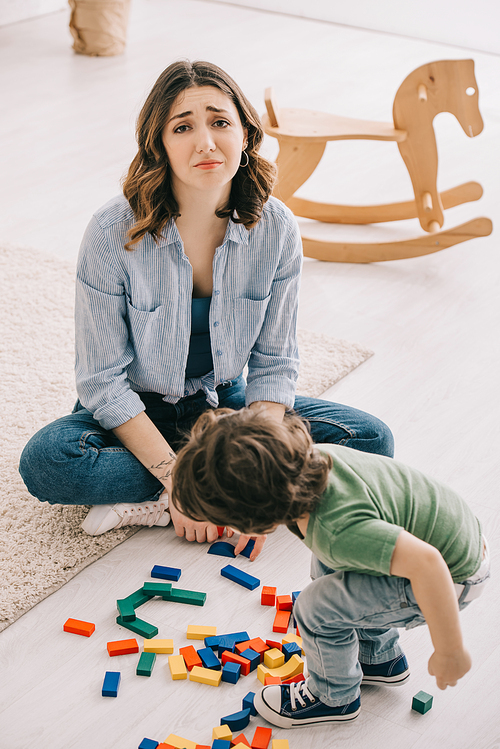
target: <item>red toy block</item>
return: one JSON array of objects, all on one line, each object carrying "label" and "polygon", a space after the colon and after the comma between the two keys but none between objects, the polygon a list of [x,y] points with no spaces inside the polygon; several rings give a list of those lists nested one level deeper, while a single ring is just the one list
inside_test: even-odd
[{"label": "red toy block", "polygon": [[297,636],[301,636],[299,631],[299,627],[297,625],[296,628],[296,632]]},{"label": "red toy block", "polygon": [[286,633],[288,630],[289,621],[291,616],[291,611],[278,610],[275,617],[272,630],[275,632]]},{"label": "red toy block", "polygon": [[282,682],[280,678],[280,677],[268,674],[265,676],[265,680],[264,682],[265,686],[270,685],[280,685]]},{"label": "red toy block", "polygon": [[269,649],[276,648],[282,651],[284,645],[280,642],[275,641],[271,640],[267,639],[269,640],[266,640],[266,644]]},{"label": "red toy block", "polygon": [[90,637],[95,630],[95,624],[87,622],[80,620],[69,618],[63,626],[63,631],[81,635],[83,636]]},{"label": "red toy block", "polygon": [[137,642],[135,638],[130,639],[108,642],[107,645],[107,649],[110,656],[115,656],[119,655],[135,653],[139,652],[139,647]]},{"label": "red toy block", "polygon": [[238,744],[240,743],[244,744],[249,747],[250,747],[250,745],[243,733],[242,733],[237,736],[232,738],[231,743],[233,746]]},{"label": "red toy block", "polygon": [[263,586],[261,594],[261,605],[270,606],[275,606],[277,587]]},{"label": "red toy block", "polygon": [[293,604],[292,599],[290,595],[276,596],[276,606],[277,610],[293,611]]},{"label": "red toy block", "polygon": [[272,733],[272,729],[263,727],[257,727],[253,738],[251,744],[251,749],[267,749],[271,738]]},{"label": "red toy block", "polygon": [[179,652],[183,657],[187,668],[190,672],[194,666],[198,666],[203,667],[204,665],[194,646],[190,645],[185,647],[179,648]]},{"label": "red toy block", "polygon": [[305,680],[304,674],[302,673],[301,673],[287,679],[281,681],[282,684],[298,683]]},{"label": "red toy block", "polygon": [[219,538],[223,536],[225,529],[225,527],[223,527],[217,526],[218,536]]},{"label": "red toy block", "polygon": [[241,665],[241,674],[246,675],[250,674],[251,667],[251,663],[248,659],[241,656],[235,653],[228,651],[223,651],[221,658],[222,665],[229,661],[230,662],[236,663]]},{"label": "red toy block", "polygon": [[157,749],[176,749],[174,746],[163,742],[159,744],[158,744],[156,748]]}]

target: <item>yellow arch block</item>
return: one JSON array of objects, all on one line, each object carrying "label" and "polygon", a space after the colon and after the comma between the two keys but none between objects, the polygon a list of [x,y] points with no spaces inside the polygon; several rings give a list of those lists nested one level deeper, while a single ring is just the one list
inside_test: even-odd
[{"label": "yellow arch block", "polygon": [[257,673],[258,679],[264,684],[266,675],[278,676],[280,679],[285,680],[301,673],[303,673],[304,665],[304,661],[295,653],[285,664],[278,668],[270,669],[261,664],[258,666]]}]

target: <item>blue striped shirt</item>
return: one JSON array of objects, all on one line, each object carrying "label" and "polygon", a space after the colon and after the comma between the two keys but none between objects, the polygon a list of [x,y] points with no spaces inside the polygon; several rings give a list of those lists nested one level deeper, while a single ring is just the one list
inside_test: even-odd
[{"label": "blue striped shirt", "polygon": [[140,397],[140,392],[158,392],[171,403],[203,388],[211,405],[217,405],[216,386],[240,375],[248,363],[246,404],[263,400],[293,406],[298,373],[297,322],[298,292],[302,258],[301,239],[296,221],[290,210],[274,197],[269,199],[256,226],[249,230],[230,220],[222,245],[216,250],[213,262],[213,289],[210,310],[210,332],[214,371],[198,381],[185,379],[191,327],[192,269],[174,220],[168,222],[158,243],[148,234],[129,252],[124,249],[128,231],[134,223],[133,213],[124,196],[117,196],[94,214],[84,235],[78,259],[76,289],[76,379],[79,399],[105,429],[113,429],[137,415],[145,408]]}]

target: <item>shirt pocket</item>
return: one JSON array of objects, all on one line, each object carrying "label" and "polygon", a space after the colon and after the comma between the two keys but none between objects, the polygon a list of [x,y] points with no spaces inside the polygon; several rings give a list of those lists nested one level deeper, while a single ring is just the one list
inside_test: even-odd
[{"label": "shirt pocket", "polygon": [[249,354],[261,330],[271,296],[271,294],[261,300],[256,300],[248,298],[235,298],[233,311],[234,327],[234,337],[236,350],[240,353],[247,353]]},{"label": "shirt pocket", "polygon": [[150,311],[140,310],[133,306],[128,296],[126,299],[129,336],[136,358],[140,361],[142,366],[147,366],[146,362],[154,357],[156,358],[164,348],[176,327],[176,322],[173,318],[175,313],[174,306],[171,302],[161,305]]}]

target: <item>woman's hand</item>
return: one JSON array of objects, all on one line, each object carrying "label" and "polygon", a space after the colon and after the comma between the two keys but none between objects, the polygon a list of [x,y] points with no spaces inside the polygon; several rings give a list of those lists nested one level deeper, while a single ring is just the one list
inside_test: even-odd
[{"label": "woman's hand", "polygon": [[428,667],[429,674],[435,676],[437,685],[439,689],[443,690],[450,686],[455,686],[458,680],[464,676],[471,668],[471,657],[467,651],[463,648],[452,654],[441,654],[435,651],[429,660]]},{"label": "woman's hand", "polygon": [[196,522],[184,516],[170,501],[169,506],[169,511],[175,531],[177,536],[181,537],[185,537],[187,541],[195,541],[202,543],[207,541],[211,543],[217,540],[218,536],[217,526],[204,522]]},{"label": "woman's hand", "polygon": [[[251,539],[255,539],[255,545],[249,558],[252,562],[258,557],[261,552],[267,538],[267,535],[252,536],[244,534],[241,534],[235,547],[235,556],[241,553]],[[226,527],[226,534],[228,538],[232,537],[236,531]]]}]

